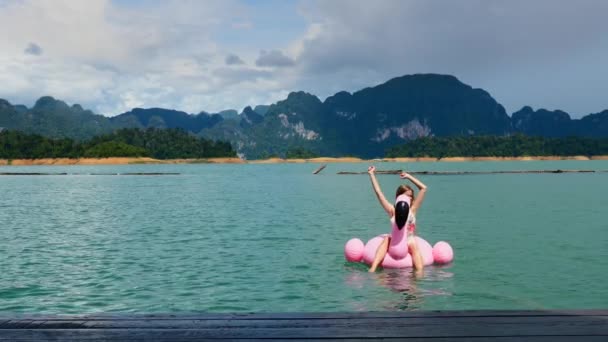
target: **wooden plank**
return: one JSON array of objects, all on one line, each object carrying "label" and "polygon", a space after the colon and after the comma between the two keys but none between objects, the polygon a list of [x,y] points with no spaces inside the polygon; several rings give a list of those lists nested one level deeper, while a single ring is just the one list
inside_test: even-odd
[{"label": "wooden plank", "polygon": [[0,334],[14,330],[97,330],[170,331],[193,330],[210,333],[213,338],[217,332],[239,338],[262,332],[264,336],[287,337],[307,337],[311,334],[317,338],[324,336],[333,337],[422,337],[477,336],[580,335],[595,335],[608,336],[608,322],[602,318],[588,318],[572,317],[571,321],[558,318],[547,319],[547,317],[527,320],[515,317],[497,320],[490,318],[485,319],[475,318],[454,320],[446,318],[442,319],[395,319],[391,320],[379,319],[349,320],[267,320],[257,321],[229,320],[221,321],[213,320],[183,321],[167,320],[155,321],[124,321],[120,320],[108,321],[95,321],[51,322],[47,321],[42,324],[32,324],[32,321],[16,321],[0,330]]},{"label": "wooden plank", "polygon": [[[440,342],[463,341],[471,341],[480,342],[484,341],[501,342],[572,342],[573,338],[570,336],[527,336],[525,337],[460,337],[438,338],[405,338],[400,337],[394,338],[381,338],[381,340],[399,341],[418,342]],[[576,342],[606,342],[606,338],[602,336],[576,336]],[[379,340],[377,339],[367,339],[363,338],[359,339],[324,339],[321,341],[332,341],[353,342],[357,342],[361,341],[368,342],[371,340]],[[310,339],[289,339],[290,342],[297,341],[310,341]],[[230,341],[251,341],[251,339],[230,339]],[[163,340],[167,342],[171,340]]]},{"label": "wooden plank", "polygon": [[[61,320],[63,321],[43,320],[37,321],[30,321],[30,324],[25,328],[30,329],[82,329],[89,321],[77,321],[73,320],[69,321]],[[112,321],[105,321],[109,323],[108,328],[119,328],[121,323],[128,321],[114,320]],[[1,329],[16,329],[19,327],[11,327],[10,323],[0,328]]]},{"label": "wooden plank", "polygon": [[86,338],[118,338],[128,336],[135,338],[192,338],[207,339],[232,338],[245,339],[249,338],[264,339],[272,338],[277,339],[306,338],[310,339],[333,338],[427,338],[510,337],[549,336],[571,336],[573,340],[578,340],[576,336],[601,336],[608,340],[608,335],[605,328],[585,325],[551,326],[529,326],[507,329],[502,325],[497,326],[487,325],[474,325],[466,326],[447,325],[432,328],[414,326],[407,329],[397,329],[389,327],[376,327],[372,329],[368,327],[343,329],[335,328],[315,328],[291,329],[283,328],[271,329],[267,328],[253,329],[237,329],[233,328],[223,329],[64,329],[8,329],[0,330],[0,339],[9,340],[14,340],[20,337],[52,336],[56,338],[75,338],[80,336]]},{"label": "wooden plank", "polygon": [[[38,333],[14,338],[9,340],[3,339],[0,335],[0,341],[18,341],[22,342],[29,341],[142,341],[151,342],[200,341],[201,337],[193,336],[139,335],[135,336],[129,332],[125,331],[114,334],[107,334],[101,335],[97,334],[61,335]],[[380,340],[397,341],[424,342],[472,341],[477,342],[487,341],[500,342],[522,342],[526,341],[535,342],[569,342],[573,341],[590,342],[605,342],[606,338],[602,336],[577,336],[573,340],[573,336],[527,336],[525,337],[469,337],[427,338],[381,338]],[[241,339],[227,338],[219,337],[221,338],[205,338],[204,340],[240,341],[265,340],[284,340],[286,339],[263,338],[245,338]],[[339,339],[335,338],[323,338],[321,341],[362,342],[380,339],[356,338]],[[288,341],[310,341],[310,339],[305,339],[295,338]]]},{"label": "wooden plank", "polygon": [[314,171],[313,170],[313,174],[315,174],[315,175],[320,173],[321,171],[325,169],[327,165],[325,164],[321,166]]},{"label": "wooden plank", "polygon": [[469,311],[342,313],[300,313],[280,314],[274,313],[236,314],[164,315],[117,315],[113,314],[64,316],[40,315],[26,315],[9,319],[0,319],[0,341],[67,340],[98,340],[115,339],[148,341],[152,340],[243,339],[376,339],[472,340],[533,341],[575,340],[579,341],[598,340],[608,341],[608,310],[554,310],[550,311]]}]

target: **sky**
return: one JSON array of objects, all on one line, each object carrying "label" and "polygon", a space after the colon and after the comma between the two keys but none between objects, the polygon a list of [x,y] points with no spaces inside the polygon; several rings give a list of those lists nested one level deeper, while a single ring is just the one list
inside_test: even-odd
[{"label": "sky", "polygon": [[289,92],[303,90],[324,99],[341,90],[352,92],[407,74],[426,73],[452,74],[471,87],[485,89],[511,113],[525,107],[567,110],[574,118],[608,109],[608,26],[605,19],[608,12],[608,0],[559,1],[555,0],[459,0],[324,0],[259,0],[0,0],[0,97],[14,104],[32,105],[41,96],[49,95],[73,105],[77,103],[100,114],[113,116],[135,108],[163,107],[194,113],[236,109],[240,111],[247,105],[270,104],[285,98]]}]

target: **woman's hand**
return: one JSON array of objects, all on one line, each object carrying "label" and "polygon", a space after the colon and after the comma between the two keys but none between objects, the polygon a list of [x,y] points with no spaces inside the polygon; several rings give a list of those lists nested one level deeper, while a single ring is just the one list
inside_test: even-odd
[{"label": "woman's hand", "polygon": [[400,175],[400,178],[403,179],[411,179],[411,175],[409,173],[402,171]]},{"label": "woman's hand", "polygon": [[376,170],[375,166],[369,166],[368,169],[368,174],[372,175],[373,174],[374,174]]}]

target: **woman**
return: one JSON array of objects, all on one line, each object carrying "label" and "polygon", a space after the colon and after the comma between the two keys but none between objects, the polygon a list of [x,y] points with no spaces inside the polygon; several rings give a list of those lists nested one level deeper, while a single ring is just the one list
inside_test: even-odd
[{"label": "woman", "polygon": [[399,186],[396,191],[395,202],[394,206],[386,200],[375,177],[375,166],[369,166],[368,171],[374,191],[380,203],[387,213],[390,218],[391,224],[391,234],[386,236],[383,241],[377,249],[374,261],[368,271],[373,273],[382,261],[390,249],[392,255],[405,256],[409,250],[413,260],[414,268],[418,271],[422,271],[424,267],[422,257],[420,253],[414,236],[415,228],[415,216],[424,199],[427,189],[426,185],[421,182],[413,176],[405,172],[400,173],[400,178],[409,180],[417,186],[419,190],[418,195],[414,197],[414,191],[410,186],[404,184]]}]

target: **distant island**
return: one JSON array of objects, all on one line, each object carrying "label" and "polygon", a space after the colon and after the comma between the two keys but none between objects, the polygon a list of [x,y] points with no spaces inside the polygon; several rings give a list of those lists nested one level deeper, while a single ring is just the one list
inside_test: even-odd
[{"label": "distant island", "polygon": [[[382,84],[352,93],[339,92],[323,101],[311,94],[303,92],[292,92],[283,100],[269,106],[259,105],[244,108],[241,112],[231,109],[211,114],[203,110],[196,114],[161,108],[137,108],[113,117],[98,115],[77,104],[71,105],[48,96],[40,98],[32,108],[21,105],[14,105],[0,98],[0,130],[17,131],[57,140],[72,139],[78,155],[107,155],[108,151],[122,155],[145,154],[165,158],[192,156],[186,150],[178,149],[181,153],[166,154],[149,150],[139,150],[144,146],[123,141],[104,140],[105,145],[96,148],[92,143],[99,145],[101,137],[111,136],[123,129],[180,129],[186,135],[212,145],[217,141],[224,154],[234,153],[242,159],[339,157],[348,156],[367,159],[391,156],[498,156],[595,155],[606,154],[604,139],[608,138],[608,109],[573,120],[568,113],[557,110],[533,109],[527,106],[509,116],[503,107],[486,91],[474,88],[449,75],[417,74],[394,78]],[[28,155],[46,155],[56,153],[46,149],[44,153],[31,151]]]}]

